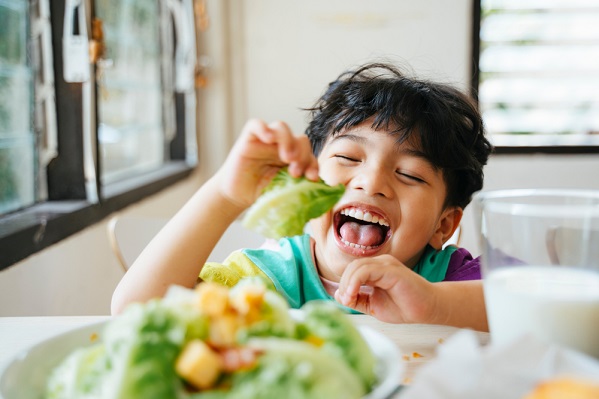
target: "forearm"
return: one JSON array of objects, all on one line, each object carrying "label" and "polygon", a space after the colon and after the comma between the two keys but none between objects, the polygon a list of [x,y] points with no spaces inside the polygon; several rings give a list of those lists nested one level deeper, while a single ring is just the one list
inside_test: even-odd
[{"label": "forearm", "polygon": [[202,186],[146,247],[125,275],[115,290],[112,300],[112,313],[120,313],[130,302],[144,302],[150,299],[163,296],[169,286],[173,284],[191,287],[196,283],[200,270],[219,239],[228,227],[245,210],[221,195],[216,186],[218,181],[213,177]]},{"label": "forearm", "polygon": [[483,285],[481,280],[468,281],[442,282],[433,284],[435,292],[435,305],[433,314],[430,323],[437,324],[449,325],[462,328],[470,328],[479,331],[488,331],[488,327],[483,290]]}]

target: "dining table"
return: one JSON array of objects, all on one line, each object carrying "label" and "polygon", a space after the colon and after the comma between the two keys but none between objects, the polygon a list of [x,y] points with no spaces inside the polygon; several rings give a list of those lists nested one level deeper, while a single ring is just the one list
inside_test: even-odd
[{"label": "dining table", "polygon": [[[402,372],[398,377],[398,385],[404,386],[409,385],[421,367],[434,360],[439,346],[444,344],[450,337],[461,330],[455,327],[439,325],[421,324],[394,324],[382,322],[369,315],[349,315],[356,325],[368,327],[380,333],[392,341],[396,345],[399,356],[399,361],[403,363]],[[56,316],[0,317],[0,371],[4,368],[15,356],[33,346],[53,336],[91,324],[110,320],[112,316],[102,315],[94,316]],[[483,332],[475,332],[480,344],[485,346],[490,340],[489,333]],[[399,391],[394,397],[401,397]]]}]

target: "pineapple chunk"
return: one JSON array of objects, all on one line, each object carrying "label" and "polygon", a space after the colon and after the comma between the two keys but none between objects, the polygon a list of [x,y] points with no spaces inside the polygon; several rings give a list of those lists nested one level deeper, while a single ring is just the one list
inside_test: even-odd
[{"label": "pineapple chunk", "polygon": [[186,345],[176,361],[175,368],[178,374],[196,388],[201,389],[207,389],[212,387],[220,375],[223,368],[223,362],[220,356],[215,352],[203,341],[197,339],[191,341]]},{"label": "pineapple chunk", "polygon": [[267,288],[263,285],[255,284],[249,285],[250,284],[238,287],[230,291],[230,302],[232,307],[238,312],[243,315],[250,315],[253,313],[259,312],[261,306],[264,301],[264,296]]},{"label": "pineapple chunk", "polygon": [[234,312],[230,311],[218,316],[210,318],[209,327],[209,341],[214,347],[221,348],[235,346],[237,338],[237,333],[241,323],[239,316]]},{"label": "pineapple chunk", "polygon": [[209,282],[200,284],[196,289],[197,297],[197,306],[201,312],[210,316],[217,316],[223,314],[229,306],[229,289],[226,287],[216,283]]}]

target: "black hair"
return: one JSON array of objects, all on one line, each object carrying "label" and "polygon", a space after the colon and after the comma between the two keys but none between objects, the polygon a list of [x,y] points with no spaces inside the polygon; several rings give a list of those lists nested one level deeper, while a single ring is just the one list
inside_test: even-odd
[{"label": "black hair", "polygon": [[311,142],[313,152],[317,157],[329,137],[356,126],[372,118],[372,128],[396,135],[399,142],[407,141],[417,147],[431,164],[442,171],[447,188],[446,206],[457,206],[464,208],[469,204],[473,193],[483,188],[483,168],[492,150],[492,146],[485,136],[482,118],[474,101],[462,92],[447,84],[415,79],[407,76],[394,66],[382,63],[372,63],[343,73],[334,81],[330,83],[326,91],[313,107],[306,109],[312,113],[306,133]]}]

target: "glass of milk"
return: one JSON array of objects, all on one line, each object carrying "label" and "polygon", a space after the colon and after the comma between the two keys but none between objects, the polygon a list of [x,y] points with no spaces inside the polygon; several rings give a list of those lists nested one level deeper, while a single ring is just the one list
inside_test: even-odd
[{"label": "glass of milk", "polygon": [[510,190],[482,191],[476,194],[473,200],[473,207],[479,231],[484,289],[491,339],[494,344],[507,343],[527,334],[531,334],[543,340],[572,348],[599,358],[599,190],[518,189]]}]

